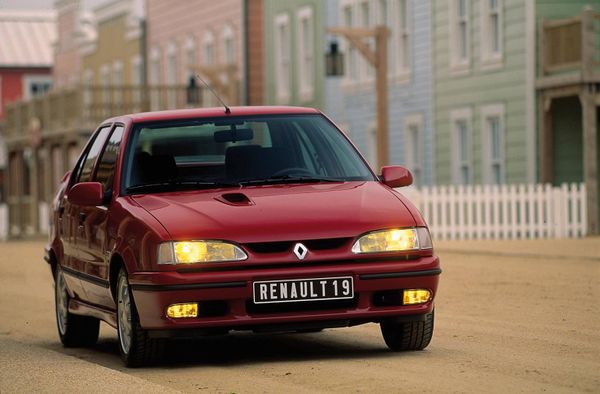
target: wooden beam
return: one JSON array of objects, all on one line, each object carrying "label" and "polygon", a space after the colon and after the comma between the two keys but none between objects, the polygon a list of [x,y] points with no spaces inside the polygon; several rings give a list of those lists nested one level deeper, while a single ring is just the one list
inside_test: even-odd
[{"label": "wooden beam", "polygon": [[[376,75],[376,132],[377,162],[378,168],[389,164],[389,120],[388,97],[388,80],[387,76],[388,72],[388,41],[390,33],[389,27],[381,26],[371,29],[348,27],[335,27],[327,29],[328,33],[342,36],[348,40],[350,44],[356,48],[375,69]],[[364,40],[375,37],[375,50],[372,50]]]},{"label": "wooden beam", "polygon": [[598,214],[600,201],[598,195],[598,152],[597,109],[595,103],[595,89],[593,85],[589,85],[582,90],[579,96],[582,108],[583,126],[583,162],[584,182],[586,186],[587,218],[587,228],[588,234],[593,235],[599,234]]},{"label": "wooden beam", "polygon": [[539,117],[540,133],[539,137],[540,143],[540,181],[543,183],[553,183],[553,174],[554,170],[553,165],[553,143],[551,107],[552,98],[548,97],[542,93],[540,96]]},{"label": "wooden beam", "polygon": [[374,64],[376,71],[376,86],[377,108],[377,155],[379,168],[389,164],[389,124],[388,101],[388,66],[388,53],[387,55],[388,46],[389,29],[383,26],[379,26],[375,29],[376,33],[376,60]]}]

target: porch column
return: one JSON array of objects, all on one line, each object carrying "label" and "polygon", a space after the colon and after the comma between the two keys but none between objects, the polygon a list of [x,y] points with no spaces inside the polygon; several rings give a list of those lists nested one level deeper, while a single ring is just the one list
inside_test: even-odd
[{"label": "porch column", "polygon": [[543,183],[552,183],[554,170],[553,165],[553,142],[551,109],[552,99],[548,97],[544,93],[540,93],[539,119],[540,131],[540,181]]},{"label": "porch column", "polygon": [[583,88],[579,96],[582,108],[583,126],[583,176],[586,187],[587,194],[586,198],[587,204],[587,226],[588,234],[599,234],[598,213],[599,206],[598,191],[598,175],[597,126],[597,116],[595,98],[595,86],[591,84]]}]

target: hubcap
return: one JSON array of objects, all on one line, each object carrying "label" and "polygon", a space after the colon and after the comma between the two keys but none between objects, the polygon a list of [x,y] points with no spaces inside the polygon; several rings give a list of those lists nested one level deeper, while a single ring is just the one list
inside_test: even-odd
[{"label": "hubcap", "polygon": [[58,272],[56,281],[55,286],[55,293],[56,315],[58,328],[61,335],[65,335],[67,327],[68,309],[68,296],[65,282],[62,273]]},{"label": "hubcap", "polygon": [[120,276],[118,286],[117,296],[118,298],[118,327],[120,344],[122,349],[125,354],[128,354],[131,346],[131,334],[132,330],[131,317],[131,302],[129,289],[126,277],[124,276]]}]

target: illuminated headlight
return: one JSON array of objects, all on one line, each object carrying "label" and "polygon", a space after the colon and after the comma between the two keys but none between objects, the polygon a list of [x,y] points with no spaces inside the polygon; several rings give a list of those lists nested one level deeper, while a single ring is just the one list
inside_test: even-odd
[{"label": "illuminated headlight", "polygon": [[375,231],[365,234],[356,241],[352,248],[352,253],[375,253],[420,250],[432,249],[432,243],[428,229],[424,227],[419,228],[397,229],[392,229]]},{"label": "illuminated headlight", "polygon": [[173,242],[164,243],[159,246],[158,257],[158,264],[182,264],[201,263],[216,262],[239,261],[247,259],[246,253],[239,247],[234,244],[222,241],[210,241],[195,241]]}]

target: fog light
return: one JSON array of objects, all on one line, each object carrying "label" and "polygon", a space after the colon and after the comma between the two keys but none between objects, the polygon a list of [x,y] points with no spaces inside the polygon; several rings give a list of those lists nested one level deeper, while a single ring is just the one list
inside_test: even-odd
[{"label": "fog light", "polygon": [[422,289],[408,289],[404,290],[403,299],[403,304],[408,305],[424,303],[429,301],[432,293],[428,290]]},{"label": "fog light", "polygon": [[198,316],[198,303],[182,303],[180,304],[174,304],[169,306],[167,310],[167,316],[171,318],[192,318]]}]

